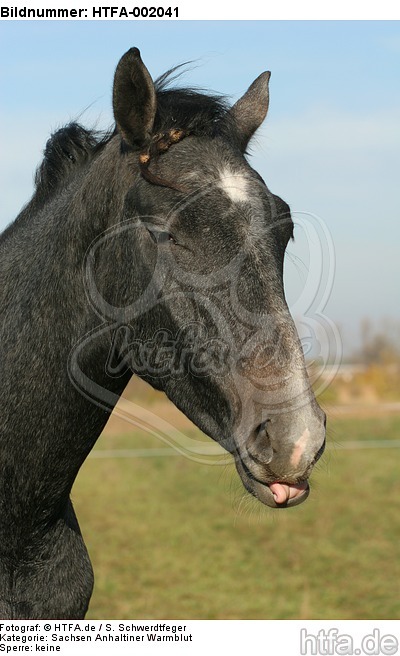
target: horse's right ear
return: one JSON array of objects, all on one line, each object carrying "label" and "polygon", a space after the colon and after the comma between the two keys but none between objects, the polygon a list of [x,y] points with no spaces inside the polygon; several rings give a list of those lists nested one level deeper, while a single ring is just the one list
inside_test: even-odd
[{"label": "horse's right ear", "polygon": [[132,147],[142,147],[148,140],[152,132],[156,110],[156,92],[151,76],[141,59],[140,52],[137,48],[132,48],[123,55],[117,66],[114,79],[113,94],[113,110],[118,130],[125,141]]}]

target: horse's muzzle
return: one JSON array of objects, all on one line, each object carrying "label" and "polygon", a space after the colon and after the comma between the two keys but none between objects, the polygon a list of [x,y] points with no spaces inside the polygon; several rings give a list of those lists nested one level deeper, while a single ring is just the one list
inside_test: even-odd
[{"label": "horse's muzzle", "polygon": [[249,492],[263,504],[273,508],[285,508],[297,506],[306,500],[310,491],[310,487],[307,479],[297,483],[290,483],[277,481],[270,483],[263,483],[254,476],[243,462],[240,457],[236,456],[235,461],[236,467],[245,488]]}]

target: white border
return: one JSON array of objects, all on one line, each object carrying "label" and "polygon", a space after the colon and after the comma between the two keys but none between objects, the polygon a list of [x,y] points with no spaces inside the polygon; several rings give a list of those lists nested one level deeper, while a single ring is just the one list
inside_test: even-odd
[{"label": "white border", "polygon": [[[81,20],[105,20],[120,21],[151,20],[147,17],[137,18],[120,15],[122,9],[129,11],[135,7],[148,7],[178,8],[178,19],[167,17],[160,20],[239,20],[243,21],[252,20],[400,20],[400,3],[396,3],[391,0],[382,0],[378,2],[354,0],[341,0],[326,2],[319,0],[282,0],[278,2],[260,2],[260,0],[247,0],[243,2],[224,0],[218,2],[209,0],[198,2],[189,2],[189,0],[126,0],[126,2],[100,0],[96,2],[57,0],[30,0],[14,2],[2,2],[2,7],[14,8],[14,13],[10,12],[8,17],[3,13],[2,20],[33,20],[16,15],[15,9],[56,9],[61,8],[83,10]],[[101,7],[108,7],[109,11],[103,11],[101,16],[92,14],[94,9],[98,10]],[[111,16],[111,7],[116,9]],[[68,20],[79,20],[77,17]],[[55,20],[49,18],[43,20]]]}]

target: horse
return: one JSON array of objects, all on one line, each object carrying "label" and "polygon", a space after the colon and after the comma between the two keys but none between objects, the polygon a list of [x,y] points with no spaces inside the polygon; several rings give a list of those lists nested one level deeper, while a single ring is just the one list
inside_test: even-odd
[{"label": "horse", "polygon": [[[54,134],[49,141],[36,177],[34,196],[0,238],[2,419],[0,429],[1,478],[0,483],[0,616],[5,619],[84,619],[93,589],[93,571],[70,498],[73,483],[131,377],[135,374],[163,393],[205,434],[220,444],[231,456],[245,489],[267,507],[283,509],[302,503],[308,497],[310,472],[324,450],[326,420],[310,386],[301,345],[285,299],[283,283],[284,253],[294,231],[289,206],[269,189],[248,161],[249,142],[268,114],[270,72],[263,72],[233,106],[221,95],[171,84],[177,72],[169,72],[154,82],[136,47],[124,53],[115,70],[112,98],[115,126],[103,135],[72,122]],[[160,333],[176,336],[170,361],[156,350]],[[139,362],[140,346],[152,341],[153,352],[147,363]],[[129,358],[116,337],[122,329],[129,332]],[[115,373],[105,366],[111,353],[125,365]]]}]

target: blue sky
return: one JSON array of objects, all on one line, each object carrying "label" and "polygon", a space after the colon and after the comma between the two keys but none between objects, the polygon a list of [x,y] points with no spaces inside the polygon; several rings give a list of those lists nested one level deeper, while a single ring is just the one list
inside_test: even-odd
[{"label": "blue sky", "polygon": [[[0,169],[1,200],[0,229],[12,220],[32,193],[32,177],[49,133],[86,109],[80,120],[87,125],[108,126],[112,121],[110,98],[113,72],[120,56],[132,45],[138,46],[153,77],[181,61],[196,60],[196,66],[184,76],[185,82],[229,94],[234,102],[262,70],[272,70],[270,112],[254,143],[252,163],[262,175],[270,188],[288,201],[299,224],[297,236],[286,265],[286,283],[289,303],[297,313],[304,288],[313,284],[308,275],[319,276],[313,239],[325,239],[327,245],[321,256],[330,270],[335,266],[334,284],[324,313],[340,326],[346,347],[354,345],[360,320],[367,316],[378,322],[385,316],[400,320],[399,264],[400,220],[398,203],[400,162],[400,23],[380,21],[265,21],[205,22],[197,21],[167,22],[14,21],[0,23],[1,90]],[[303,221],[310,218],[320,226],[307,240]]]}]

